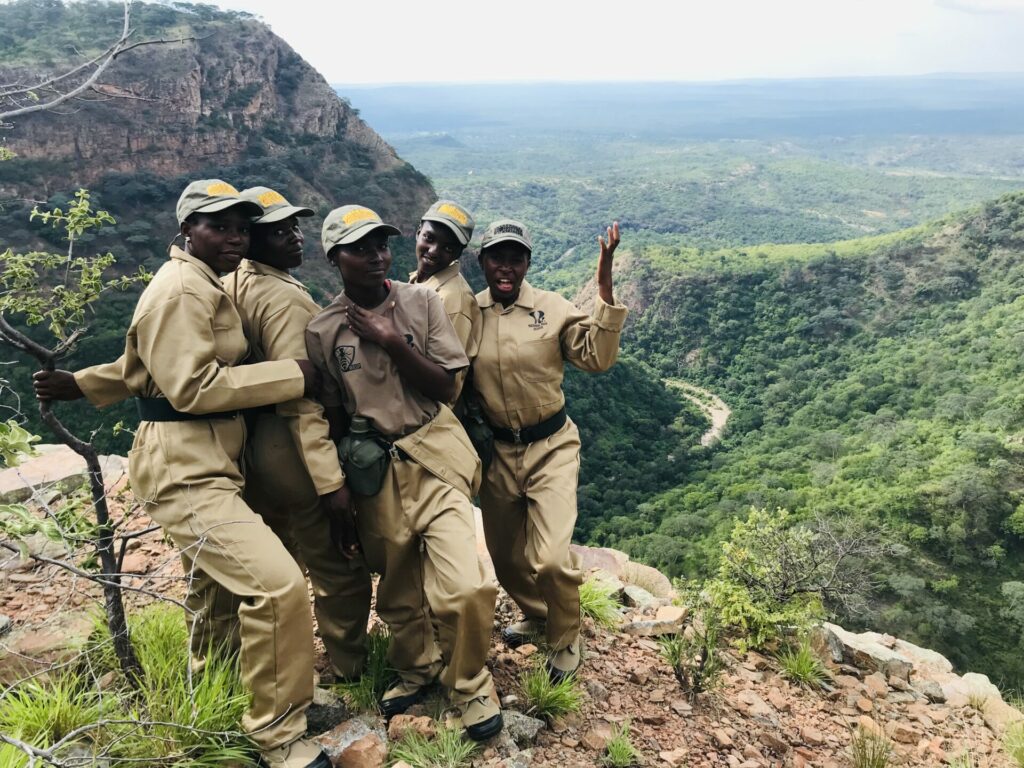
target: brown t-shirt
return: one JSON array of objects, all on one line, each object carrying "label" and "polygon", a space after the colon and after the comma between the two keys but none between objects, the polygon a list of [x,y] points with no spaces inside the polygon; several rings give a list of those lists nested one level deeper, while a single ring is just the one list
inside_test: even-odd
[{"label": "brown t-shirt", "polygon": [[[324,374],[324,384],[320,400],[326,406],[343,406],[348,414],[366,417],[378,432],[392,439],[414,432],[437,415],[440,405],[403,380],[389,354],[378,345],[361,339],[350,329],[345,318],[345,310],[353,304],[343,292],[310,323],[306,330],[306,345],[309,358]],[[420,353],[450,372],[456,372],[468,366],[469,360],[436,292],[426,287],[393,281],[386,299],[371,311],[391,318],[400,334]]]}]

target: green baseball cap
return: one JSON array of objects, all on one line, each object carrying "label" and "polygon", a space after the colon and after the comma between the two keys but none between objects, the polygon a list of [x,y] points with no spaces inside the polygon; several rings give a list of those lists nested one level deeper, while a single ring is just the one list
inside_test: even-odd
[{"label": "green baseball cap", "polygon": [[246,214],[252,217],[260,216],[264,213],[260,204],[242,198],[236,188],[220,179],[205,179],[191,182],[182,193],[177,202],[176,211],[179,226],[191,213],[213,213],[237,206],[243,206]]},{"label": "green baseball cap", "polygon": [[501,242],[510,241],[516,242],[524,246],[532,253],[532,242],[528,231],[524,224],[518,221],[510,219],[501,219],[490,224],[482,235],[481,250]]},{"label": "green baseball cap", "polygon": [[300,217],[314,216],[314,211],[308,208],[291,205],[281,194],[274,190],[263,186],[256,186],[244,190],[240,193],[242,198],[255,203],[263,209],[263,215],[255,219],[253,223],[258,224],[268,224],[278,222],[293,216]]},{"label": "green baseball cap", "polygon": [[374,230],[381,228],[385,229],[389,235],[400,235],[401,231],[396,227],[384,223],[376,212],[363,206],[357,205],[347,205],[332,210],[324,220],[322,230],[322,245],[326,254],[336,245],[353,243]]},{"label": "green baseball cap", "polygon": [[461,245],[466,246],[472,237],[475,225],[473,217],[461,206],[451,200],[437,200],[422,217],[422,220],[442,223],[453,231]]}]

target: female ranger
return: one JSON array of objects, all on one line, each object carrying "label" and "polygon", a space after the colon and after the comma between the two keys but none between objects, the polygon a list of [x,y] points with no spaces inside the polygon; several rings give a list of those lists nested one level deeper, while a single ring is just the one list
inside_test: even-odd
[{"label": "female ranger", "polygon": [[[476,356],[481,331],[481,312],[471,288],[460,272],[460,257],[471,239],[475,224],[472,216],[458,204],[449,200],[439,200],[431,206],[423,216],[416,231],[415,253],[417,260],[417,270],[409,274],[409,282],[423,285],[436,291],[441,298],[447,314],[470,361]],[[456,389],[452,403],[459,399],[467,369],[456,375]]]},{"label": "female ranger", "polygon": [[[387,237],[401,233],[366,207],[351,205],[333,210],[323,222],[323,249],[343,278],[344,290],[307,328],[307,353],[326,379],[321,398],[335,436],[350,425],[345,466],[346,484],[327,498],[333,513],[343,525],[343,553],[352,554],[357,547],[352,528],[353,505],[357,530],[369,567],[381,574],[375,607],[393,634],[388,660],[401,676],[398,684],[385,693],[380,706],[387,716],[405,711],[438,675],[460,711],[468,737],[479,741],[497,734],[504,725],[486,662],[496,591],[486,580],[476,552],[471,496],[478,486],[480,462],[459,422],[445,404],[453,399],[456,374],[470,364],[438,295],[429,288],[386,280],[391,258]],[[437,658],[431,615],[436,619],[441,659]],[[377,460],[367,461],[363,449],[378,450]]]},{"label": "female ranger", "polygon": [[581,370],[596,372],[609,369],[618,357],[620,334],[628,309],[615,303],[612,282],[613,254],[619,242],[618,222],[607,229],[607,242],[599,235],[600,253],[597,271],[598,294],[593,313],[589,317],[557,293],[535,289],[525,279],[533,253],[530,235],[522,222],[500,219],[489,226],[483,236],[479,260],[488,288],[475,296],[483,314],[482,338],[472,369],[473,389],[495,435],[493,457],[482,481],[480,497],[485,537],[498,580],[523,611],[524,620],[503,630],[503,639],[513,648],[544,629],[551,653],[548,660],[549,675],[557,681],[575,672],[580,662],[580,622],[579,585],[582,579],[577,559],[569,550],[577,512],[576,494],[580,456],[578,428],[566,415],[562,384],[565,360]]},{"label": "female ranger", "polygon": [[[228,183],[214,179],[192,182],[178,199],[177,215],[186,248],[172,247],[169,261],[160,268],[139,299],[128,331],[124,355],[91,396],[117,396],[117,366],[123,387],[136,398],[141,420],[129,456],[129,475],[135,495],[199,571],[218,588],[241,599],[238,611],[242,681],[253,698],[241,723],[261,751],[260,764],[272,768],[330,768],[329,758],[312,742],[305,739],[306,711],[313,695],[313,635],[304,576],[279,539],[242,499],[243,478],[239,468],[246,428],[240,410],[311,396],[318,374],[306,359],[269,361],[240,366],[249,353],[240,317],[218,277],[237,268],[249,247],[251,217],[264,214],[260,206],[245,199]],[[54,396],[47,378],[37,376],[37,395],[43,398]]]}]

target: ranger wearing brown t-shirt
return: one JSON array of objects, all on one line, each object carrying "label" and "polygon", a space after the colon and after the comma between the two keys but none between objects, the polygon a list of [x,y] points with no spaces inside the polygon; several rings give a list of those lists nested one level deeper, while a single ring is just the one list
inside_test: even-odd
[{"label": "ranger wearing brown t-shirt", "polygon": [[[377,492],[353,497],[357,529],[368,565],[381,574],[375,608],[392,632],[389,660],[402,680],[385,694],[380,706],[389,716],[405,710],[420,697],[425,687],[438,675],[460,710],[470,738],[490,738],[503,727],[486,661],[497,588],[486,579],[477,554],[471,501],[480,479],[480,462],[460,423],[446,405],[454,390],[453,377],[470,363],[437,294],[429,288],[385,280],[391,259],[386,237],[399,231],[383,223],[374,212],[360,206],[346,206],[332,211],[324,221],[323,245],[328,257],[341,271],[346,290],[309,325],[306,335],[307,354],[326,379],[321,398],[336,434],[341,416],[367,424],[388,448],[390,459]],[[440,659],[434,642],[431,615],[437,620]]]}]

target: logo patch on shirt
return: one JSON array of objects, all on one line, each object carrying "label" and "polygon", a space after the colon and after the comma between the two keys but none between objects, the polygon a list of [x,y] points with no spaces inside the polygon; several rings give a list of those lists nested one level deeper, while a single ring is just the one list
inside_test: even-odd
[{"label": "logo patch on shirt", "polygon": [[405,340],[409,347],[415,349],[414,337],[413,334],[405,333],[404,336]]},{"label": "logo patch on shirt", "polygon": [[535,310],[529,312],[530,317],[535,321],[529,325],[530,328],[536,330],[546,326],[545,314],[543,310]]},{"label": "logo patch on shirt", "polygon": [[352,345],[342,345],[335,348],[334,353],[342,373],[353,371],[361,368],[361,364],[355,362],[355,347]]}]

